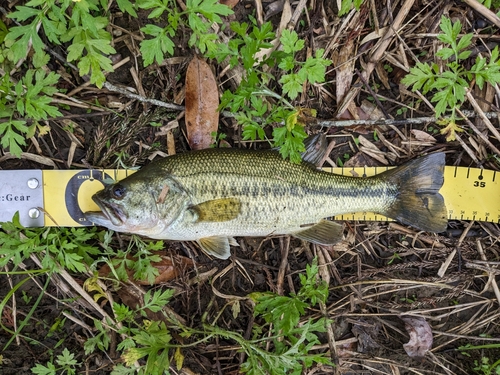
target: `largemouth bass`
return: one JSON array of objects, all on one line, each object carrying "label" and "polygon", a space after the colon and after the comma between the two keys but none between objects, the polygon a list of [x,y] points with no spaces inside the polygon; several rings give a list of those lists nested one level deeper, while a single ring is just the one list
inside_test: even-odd
[{"label": "largemouth bass", "polygon": [[230,256],[230,245],[237,245],[234,236],[249,236],[290,235],[318,244],[334,244],[342,238],[342,225],[323,218],[341,214],[366,211],[378,213],[424,231],[443,232],[447,225],[447,213],[443,197],[438,193],[443,183],[444,153],[436,153],[411,161],[406,164],[373,177],[360,178],[337,175],[319,170],[309,163],[294,164],[284,159],[275,151],[255,151],[236,149],[206,149],[172,156],[151,163],[132,175],[96,193],[92,198],[103,212],[86,212],[87,220],[116,231],[132,233],[156,239],[196,241],[205,252],[225,260]]}]

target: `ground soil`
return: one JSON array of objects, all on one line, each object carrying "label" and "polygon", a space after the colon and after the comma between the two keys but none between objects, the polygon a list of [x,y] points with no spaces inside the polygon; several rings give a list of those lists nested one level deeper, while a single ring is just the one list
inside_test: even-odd
[{"label": "ground soil", "polygon": [[[500,252],[498,223],[451,220],[447,231],[439,234],[421,233],[409,227],[387,222],[345,222],[344,241],[334,246],[322,247],[287,238],[238,238],[240,245],[231,259],[224,261],[210,259],[192,244],[166,242],[162,255],[180,255],[194,258],[197,267],[183,267],[176,278],[153,288],[174,287],[181,291],[168,306],[192,327],[198,327],[204,314],[217,321],[220,326],[248,335],[254,323],[253,310],[249,303],[244,303],[236,320],[227,304],[233,296],[244,297],[250,293],[270,291],[286,295],[299,289],[299,276],[316,256],[319,260],[322,276],[331,286],[326,310],[333,321],[334,340],[341,343],[332,357],[337,364],[337,369],[317,366],[304,372],[310,374],[473,374],[476,362],[488,357],[491,364],[500,358],[500,348],[482,349],[466,352],[457,349],[464,345],[498,344],[500,329],[498,325],[499,300],[495,292]],[[0,374],[30,374],[33,365],[46,363],[67,347],[82,364],[78,374],[109,374],[113,364],[120,361],[115,342],[107,353],[84,354],[83,344],[90,334],[82,325],[67,318],[65,312],[89,312],[76,317],[92,327],[92,309],[72,299],[76,296],[60,288],[62,284],[41,277],[25,282],[16,292],[15,307],[11,298],[2,310],[0,336]],[[157,136],[157,130],[138,120],[142,114],[156,111],[157,107],[137,101],[129,102],[125,110],[118,110],[122,118],[113,115],[117,103],[126,104],[130,99],[111,91],[87,85],[73,70],[68,75],[81,90],[74,96],[85,103],[100,103],[106,112],[94,112],[74,107],[63,111],[77,126],[76,135],[81,143],[72,159],[72,168],[99,167],[119,168],[117,153],[124,152],[121,162],[128,166],[143,166],[155,151],[167,152],[165,136]],[[350,166],[380,166],[382,159],[391,165],[397,165],[420,155],[439,150],[446,152],[447,165],[479,167],[463,146],[469,146],[485,168],[500,171],[498,159],[484,157],[496,154],[470,129],[458,140],[448,142],[435,123],[395,125],[334,127],[321,127],[314,123],[306,126],[309,133],[325,132],[333,145],[328,160]],[[339,52],[352,38],[355,62],[353,69],[363,70],[374,42],[361,46],[360,41],[371,31],[369,18],[378,17],[381,26],[390,26],[401,5],[390,1],[372,2],[363,6],[358,24],[348,24],[343,31],[329,1],[312,1],[299,34],[309,46],[327,46],[331,38],[325,31],[339,30],[335,48]],[[183,37],[176,36],[175,56],[180,58],[178,63],[144,68],[139,61],[137,66],[129,43],[116,43],[118,60],[130,57],[130,61],[106,77],[112,84],[138,88],[129,70],[137,67],[141,87],[147,97],[182,105],[186,65],[194,54]],[[419,49],[432,61],[437,38],[423,35],[437,33],[440,16],[444,13],[465,23],[463,32],[477,32],[473,26],[485,17],[462,2],[415,1],[406,21],[410,36],[399,35],[414,53]],[[186,349],[183,373],[214,374],[236,374],[243,358],[232,341],[221,339]],[[374,107],[404,121],[406,112],[398,113],[401,102],[413,100],[409,93],[400,91],[399,81],[406,72],[391,63],[391,57],[404,49],[401,40],[393,42],[370,79],[382,100]],[[407,314],[422,317],[432,326],[433,349],[422,358],[410,358],[402,347],[411,338],[400,316]],[[331,67],[323,90],[311,88],[312,96],[293,105],[316,108],[319,120],[337,120],[336,71]],[[72,141],[63,129],[63,121],[50,121],[51,135],[37,138],[44,156],[56,161],[58,168],[65,169]],[[244,142],[233,118],[222,117],[219,131],[228,135],[225,141],[233,147],[266,147],[259,143]],[[148,21],[146,12],[135,21],[117,12],[112,15],[113,24],[134,34]],[[38,169],[47,167],[26,159],[10,159],[0,163],[0,169]],[[25,279],[24,275],[6,276],[0,273],[0,300],[5,300],[14,285]],[[177,153],[189,151],[181,115],[178,126],[172,133]],[[254,2],[240,1],[235,8],[234,20],[245,21],[254,11]],[[231,87],[220,74],[224,68],[212,61],[211,66],[222,91]],[[364,86],[354,100],[355,112],[374,92]],[[189,286],[188,280],[211,270],[219,277]],[[355,140],[361,136],[368,140],[365,149],[374,147],[374,152],[363,152]],[[117,302],[131,299],[126,293],[110,289]],[[126,121],[133,125],[121,139],[116,131]],[[423,104],[413,115],[432,116],[432,112]],[[482,131],[497,148],[500,143],[483,125]],[[159,114],[165,124],[180,113]],[[283,12],[279,11],[269,19],[277,26]],[[414,130],[427,133],[433,140],[419,139]],[[27,322],[19,335],[11,334],[26,318]],[[328,350],[329,337],[325,334],[320,350]],[[74,274],[74,281],[83,285],[86,276]],[[47,295],[40,297],[40,287],[47,282]],[[491,35],[498,37],[497,28],[488,24]],[[438,277],[438,270],[448,263],[444,276]],[[122,243],[129,238],[122,234],[114,243]],[[62,68],[59,62],[51,61],[54,71]],[[26,151],[37,153],[32,143]],[[308,316],[317,316],[318,311],[311,309]],[[344,119],[353,120],[352,116],[345,112]],[[390,145],[403,152],[396,155]],[[497,99],[487,99],[494,107]],[[333,51],[329,58],[338,59]]]}]

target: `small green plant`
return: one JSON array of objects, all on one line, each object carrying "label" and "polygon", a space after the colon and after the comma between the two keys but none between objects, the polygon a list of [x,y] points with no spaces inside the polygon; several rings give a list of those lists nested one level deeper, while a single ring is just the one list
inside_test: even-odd
[{"label": "small green plant", "polygon": [[422,90],[422,94],[433,93],[431,101],[435,103],[435,114],[438,119],[442,116],[449,113],[449,118],[437,122],[446,127],[441,130],[441,134],[446,134],[448,142],[455,139],[455,133],[463,130],[456,124],[457,118],[456,111],[464,102],[469,84],[473,79],[481,89],[486,81],[493,85],[500,82],[500,64],[498,47],[492,50],[489,61],[485,58],[477,57],[474,65],[468,70],[463,66],[462,62],[470,57],[471,51],[467,49],[471,46],[472,34],[467,34],[458,39],[462,26],[459,20],[452,24],[450,19],[443,16],[440,25],[442,33],[438,35],[438,39],[447,45],[435,54],[445,62],[442,72],[436,63],[431,64],[418,62],[415,67],[411,68],[409,73],[401,82],[408,86],[412,86],[413,91]]},{"label": "small green plant", "polygon": [[97,236],[97,228],[25,228],[20,224],[17,212],[12,222],[0,223],[0,227],[3,229],[0,233],[0,266],[3,267],[9,263],[17,267],[25,260],[29,258],[32,254],[40,255],[42,267],[48,272],[58,272],[63,269],[67,269],[72,272],[86,272],[86,265],[90,265],[93,261],[91,256],[100,254],[101,252],[98,248],[88,245],[86,242]]},{"label": "small green plant", "polygon": [[398,253],[394,253],[391,257],[388,262],[388,266],[389,265],[393,264],[396,260],[401,260],[401,257]]},{"label": "small green plant", "polygon": [[24,304],[29,304],[32,298],[32,296],[27,295],[27,294],[23,289],[22,294],[22,300],[26,303]]},{"label": "small green plant", "polygon": [[105,80],[104,72],[113,72],[111,60],[105,55],[117,52],[111,45],[111,34],[105,29],[108,25],[108,18],[103,16],[104,10],[109,6],[108,1],[104,0],[104,4],[98,0],[63,1],[49,0],[30,0],[23,6],[17,6],[15,11],[7,16],[21,23],[30,20],[26,24],[10,28],[4,40],[5,46],[9,51],[8,58],[15,64],[26,57],[32,47],[35,53],[34,60],[45,61],[44,66],[50,58],[44,53],[45,46],[39,34],[41,28],[50,42],[56,45],[60,45],[65,42],[69,42],[67,62],[77,61],[80,75],[83,76],[90,73],[90,82],[95,83],[98,87],[102,86]]},{"label": "small green plant", "polygon": [[[271,42],[275,37],[271,23],[266,23],[260,27],[246,23],[239,23],[233,22],[230,27],[236,34],[227,44],[219,44],[214,52],[208,54],[219,62],[227,58],[232,68],[240,64],[244,70],[243,80],[235,92],[225,91],[222,97],[220,108],[227,108],[236,115],[236,119],[243,127],[243,136],[245,140],[266,139],[264,128],[267,124],[284,123],[285,127],[278,127],[273,129],[274,147],[280,147],[281,154],[295,162],[300,161],[300,153],[305,151],[303,141],[307,136],[300,121],[301,109],[294,108],[288,100],[294,100],[302,90],[304,83],[308,82],[312,84],[324,82],[326,69],[332,62],[322,58],[323,50],[317,50],[314,57],[309,57],[303,62],[297,61],[296,54],[304,48],[305,44],[304,40],[298,38],[298,34],[294,31],[284,30],[279,40],[283,50],[275,50],[262,56],[262,52],[273,47]],[[272,81],[281,83],[281,96],[270,88]],[[279,79],[268,72],[272,69],[278,67]],[[273,103],[270,99],[278,101]]]},{"label": "small green plant", "polygon": [[228,137],[227,136],[225,133],[222,133],[212,132],[211,135],[213,142],[210,146],[211,148],[222,147],[227,147],[227,142],[224,140]]},{"label": "small green plant", "polygon": [[[474,366],[473,370],[478,374],[483,375],[500,375],[500,359],[495,360],[492,364],[489,357],[483,354],[480,361],[474,360]],[[467,352],[471,350],[486,350],[491,349],[496,350],[500,349],[500,344],[496,344],[474,345],[468,344],[457,348],[463,355],[470,356]]]},{"label": "small green plant", "polygon": [[342,0],[341,3],[341,7],[338,14],[340,16],[347,14],[352,8],[354,6],[356,10],[358,10],[359,11],[362,4],[364,0]]},{"label": "small green plant", "polygon": [[124,281],[128,281],[129,277],[127,271],[129,270],[133,272],[133,278],[137,280],[147,280],[151,285],[159,274],[158,269],[151,265],[154,262],[161,262],[161,257],[156,253],[164,248],[164,241],[145,241],[140,237],[136,235],[132,235],[126,249],[121,249],[114,250],[106,244],[102,244],[106,249],[106,256],[100,258],[92,264],[91,268],[95,268],[102,262],[107,263],[110,267],[111,271],[117,280]]},{"label": "small green plant", "polygon": [[402,302],[405,302],[411,304],[416,302],[417,300],[417,299],[416,295],[412,295],[411,297],[401,297],[398,299]]},{"label": "small green plant", "polygon": [[320,302],[325,303],[328,296],[328,285],[318,279],[318,267],[315,259],[312,265],[307,265],[306,274],[300,274],[301,287],[296,295],[286,296],[281,296],[270,293],[255,293],[251,296],[257,303],[255,307],[255,316],[261,316],[267,325],[260,326],[254,323],[253,333],[255,338],[267,329],[271,335],[272,349],[268,350],[266,355],[259,355],[259,351],[248,353],[248,360],[242,365],[241,370],[250,374],[300,374],[303,369],[311,366],[314,362],[331,364],[328,358],[321,354],[315,354],[311,352],[312,345],[320,344],[316,332],[325,332],[328,322],[324,317],[314,321],[310,319],[303,324],[299,324],[300,319],[304,315],[307,308],[312,307]]},{"label": "small green plant", "polygon": [[[328,321],[323,318],[299,323],[307,309],[321,302],[325,303],[328,295],[328,285],[318,280],[318,267],[315,260],[312,266],[308,266],[305,275],[300,275],[301,288],[297,294],[288,297],[276,295],[272,293],[257,293],[250,296],[255,302],[254,313],[257,321],[263,321],[262,325],[254,325],[251,339],[245,339],[241,334],[210,324],[205,323],[201,329],[191,328],[182,324],[173,317],[165,314],[162,321],[153,321],[148,319],[148,312],[160,313],[173,296],[173,290],[146,292],[142,306],[136,310],[119,303],[113,303],[113,312],[121,328],[114,324],[104,324],[97,320],[93,321],[98,334],[86,341],[85,347],[86,355],[97,350],[107,350],[109,346],[109,329],[115,329],[123,339],[117,346],[117,350],[122,353],[123,364],[118,364],[113,371],[114,375],[135,373],[147,375],[158,375],[167,374],[173,358],[177,368],[181,369],[183,360],[182,350],[195,345],[212,340],[216,335],[235,342],[247,356],[247,360],[240,367],[241,372],[251,374],[297,374],[316,363],[331,364],[329,358],[322,353],[314,353],[311,348],[319,342],[318,333],[325,332]],[[181,346],[174,338],[179,335],[185,338]],[[140,359],[141,363],[137,369],[136,364]],[[137,313],[142,317],[142,321],[137,318]],[[194,340],[190,344],[188,338]]]},{"label": "small green plant", "polygon": [[40,123],[41,120],[46,120],[50,117],[62,116],[57,107],[51,105],[51,97],[58,91],[54,85],[59,81],[59,75],[53,72],[47,73],[41,69],[29,69],[21,80],[16,83],[7,73],[0,79],[0,143],[2,147],[9,148],[10,152],[19,157],[21,153],[21,147],[26,144],[25,139],[34,136],[36,131],[43,135],[48,131],[48,127]]},{"label": "small green plant", "polygon": [[490,359],[487,357],[483,357],[482,356],[481,361],[474,360],[474,365],[476,366],[472,369],[477,373],[483,375],[500,375],[500,360],[492,364],[490,363]]},{"label": "small green plant", "polygon": [[188,43],[190,47],[196,46],[202,54],[216,50],[216,43],[217,35],[209,30],[212,23],[222,24],[221,16],[226,16],[233,13],[231,9],[225,5],[220,4],[217,0],[186,0],[186,10],[181,13],[178,9],[175,0],[139,0],[137,3],[140,8],[150,10],[149,19],[158,19],[166,12],[167,25],[163,28],[153,24],[148,24],[140,30],[153,38],[141,41],[140,49],[143,57],[145,67],[155,61],[159,63],[163,61],[165,54],[174,55],[174,43],[171,38],[176,34],[180,25],[186,26],[190,28],[192,33]]},{"label": "small green plant", "polygon": [[77,368],[82,365],[75,359],[75,355],[65,348],[62,353],[56,357],[55,361],[48,362],[46,366],[38,364],[33,368],[31,369],[32,373],[40,375],[51,375],[62,374],[75,375],[77,372]]},{"label": "small green plant", "polygon": [[499,6],[500,8],[500,1],[498,0],[478,0],[478,2],[482,4],[489,9],[497,9]]}]

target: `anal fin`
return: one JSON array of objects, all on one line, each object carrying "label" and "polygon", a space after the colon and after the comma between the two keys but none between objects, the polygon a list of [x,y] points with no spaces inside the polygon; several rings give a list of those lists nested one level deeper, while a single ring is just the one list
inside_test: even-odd
[{"label": "anal fin", "polygon": [[314,243],[324,245],[330,245],[336,243],[342,239],[343,229],[342,225],[331,221],[326,220],[322,220],[314,225],[308,228],[298,232],[292,233],[292,235],[300,239],[308,241]]},{"label": "anal fin", "polygon": [[230,245],[239,246],[235,239],[231,237],[213,236],[214,237],[209,237],[198,239],[197,242],[205,253],[213,256],[220,259],[228,259],[230,256]]}]

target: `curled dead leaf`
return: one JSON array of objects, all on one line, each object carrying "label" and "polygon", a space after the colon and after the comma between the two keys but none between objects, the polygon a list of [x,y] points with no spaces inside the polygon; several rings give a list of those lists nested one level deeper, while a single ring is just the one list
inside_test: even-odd
[{"label": "curled dead leaf", "polygon": [[411,132],[415,139],[419,141],[426,142],[435,143],[436,141],[436,139],[431,135],[426,132],[420,130],[414,129],[412,129]]},{"label": "curled dead leaf", "polygon": [[400,318],[405,322],[405,328],[410,336],[410,341],[402,346],[410,357],[419,359],[424,357],[427,352],[432,348],[433,340],[432,330],[430,326],[424,318],[411,316],[404,316]]}]

